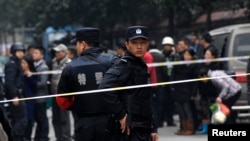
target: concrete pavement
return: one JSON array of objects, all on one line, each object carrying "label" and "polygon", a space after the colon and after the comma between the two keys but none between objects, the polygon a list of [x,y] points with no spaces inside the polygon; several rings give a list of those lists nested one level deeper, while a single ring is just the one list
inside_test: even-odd
[{"label": "concrete pavement", "polygon": [[175,133],[178,129],[178,125],[177,127],[168,127],[164,126],[166,127],[160,128],[158,129],[159,139],[159,141],[207,141],[207,135],[198,135],[198,134],[186,136],[175,135]]},{"label": "concrete pavement", "polygon": [[[158,131],[159,137],[159,141],[207,141],[207,135],[198,135],[198,134],[187,136],[181,136],[173,134],[178,130],[178,127],[180,126],[172,127],[168,127],[164,126],[163,128],[159,128]],[[54,134],[54,130],[52,124],[52,118],[51,109],[48,109],[47,114],[48,112],[49,122],[49,135],[50,141],[56,141],[55,135]],[[176,116],[173,118],[175,119],[175,123],[179,124],[178,117]],[[73,130],[73,122],[71,122],[71,126]],[[73,135],[73,131],[72,129],[72,133]],[[71,118],[72,119],[72,115]],[[70,120],[72,121],[74,120]]]}]

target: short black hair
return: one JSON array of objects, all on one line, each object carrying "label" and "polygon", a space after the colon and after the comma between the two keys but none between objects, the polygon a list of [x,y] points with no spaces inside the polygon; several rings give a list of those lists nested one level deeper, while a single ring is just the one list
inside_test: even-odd
[{"label": "short black hair", "polygon": [[212,37],[209,32],[206,32],[202,34],[202,39],[204,39],[207,43],[211,43],[213,41]]},{"label": "short black hair", "polygon": [[70,47],[69,46],[68,51],[71,52],[74,56],[75,57],[79,56],[77,55],[77,51],[76,48],[72,47]]},{"label": "short black hair", "polygon": [[36,49],[40,51],[44,56],[46,51],[45,48],[42,46],[38,46],[40,45],[36,46],[34,49]]},{"label": "short black hair", "polygon": [[122,42],[118,42],[116,45],[116,48],[121,49],[125,51],[127,50],[127,49],[124,42],[120,43]]},{"label": "short black hair", "polygon": [[190,40],[188,38],[184,37],[184,38],[179,39],[178,43],[179,41],[183,41],[185,45],[186,44],[188,47],[190,44]]},{"label": "short black hair", "polygon": [[28,45],[27,50],[29,50],[33,48],[36,48],[36,45],[32,44],[30,45]]}]

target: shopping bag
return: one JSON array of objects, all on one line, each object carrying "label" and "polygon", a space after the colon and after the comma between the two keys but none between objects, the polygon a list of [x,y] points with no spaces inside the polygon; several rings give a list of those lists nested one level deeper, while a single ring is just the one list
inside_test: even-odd
[{"label": "shopping bag", "polygon": [[[226,120],[228,115],[229,115],[230,112],[227,111],[229,110],[228,107],[226,105],[219,103],[221,104],[217,103],[213,103],[210,107],[210,109],[212,112],[211,123],[214,124],[221,124],[225,123]],[[223,109],[224,111],[221,110]]]},{"label": "shopping bag", "polygon": [[217,104],[219,105],[221,111],[228,117],[230,114],[230,110],[225,104],[221,103]]}]

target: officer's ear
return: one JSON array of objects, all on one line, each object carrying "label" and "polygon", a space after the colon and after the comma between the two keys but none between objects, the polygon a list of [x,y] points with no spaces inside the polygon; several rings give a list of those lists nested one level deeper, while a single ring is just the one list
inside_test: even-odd
[{"label": "officer's ear", "polygon": [[126,49],[129,50],[129,41],[126,41],[125,44]]},{"label": "officer's ear", "polygon": [[82,49],[85,50],[88,45],[86,41],[82,40],[84,41],[79,41],[79,44]]}]

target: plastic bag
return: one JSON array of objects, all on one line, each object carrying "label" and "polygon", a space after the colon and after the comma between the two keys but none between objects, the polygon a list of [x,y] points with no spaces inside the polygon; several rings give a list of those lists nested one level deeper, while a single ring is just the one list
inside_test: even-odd
[{"label": "plastic bag", "polygon": [[218,109],[219,107],[221,111],[227,116],[231,115],[230,114],[230,110],[225,104],[221,103],[214,103],[210,106],[210,110],[213,112],[217,111]]},{"label": "plastic bag", "polygon": [[214,103],[210,106],[210,110],[212,111],[211,123],[214,124],[221,124],[225,123],[225,122],[227,118],[227,115],[228,117],[230,115],[230,111],[228,107],[225,104],[221,103]]},{"label": "plastic bag", "polygon": [[219,105],[221,111],[228,117],[230,114],[230,110],[225,104],[221,103]]}]

